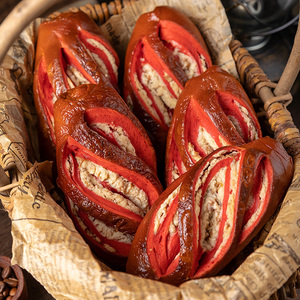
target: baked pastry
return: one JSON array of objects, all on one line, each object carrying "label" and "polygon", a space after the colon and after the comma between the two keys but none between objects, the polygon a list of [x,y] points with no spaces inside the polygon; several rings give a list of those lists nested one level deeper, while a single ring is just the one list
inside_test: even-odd
[{"label": "baked pastry", "polygon": [[262,135],[260,125],[250,101],[241,84],[231,75],[217,66],[212,66],[199,76],[189,80],[179,98],[174,113],[171,126],[168,133],[166,155],[165,170],[166,184],[168,185],[196,163],[200,159],[220,147],[230,145],[239,145],[250,142],[263,136]]},{"label": "baked pastry", "polygon": [[73,12],[61,13],[59,16],[52,20],[44,22],[40,25],[37,44],[35,68],[33,87],[34,97],[39,122],[41,154],[43,159],[54,159],[55,155],[55,141],[54,128],[53,105],[59,95],[69,89],[84,83],[95,83],[104,82],[117,88],[118,84],[118,72],[119,58],[114,50],[102,35],[99,28],[92,19],[82,12]]},{"label": "baked pastry", "polygon": [[178,98],[187,80],[200,74],[212,64],[208,50],[202,35],[192,21],[184,14],[173,8],[165,6],[159,6],[154,9],[154,11],[141,15],[137,21],[127,48],[125,61],[124,74],[124,99],[133,110],[149,134],[158,153],[164,153],[167,133]]},{"label": "baked pastry", "polygon": [[155,154],[149,138],[139,122],[116,91],[112,88],[101,84],[84,84],[61,94],[54,105],[54,111],[56,142],[56,153],[58,177],[57,182],[64,194],[69,213],[83,236],[95,251],[110,262],[114,262],[116,257],[126,259],[134,235],[143,217],[162,191],[162,187],[156,175]]},{"label": "baked pastry", "polygon": [[178,285],[189,279],[216,275],[261,229],[275,211],[283,197],[290,183],[293,172],[292,160],[280,143],[268,137],[240,146],[226,146],[216,150],[198,162],[169,186],[151,208],[140,225],[133,241],[127,263],[127,271],[133,274]]}]

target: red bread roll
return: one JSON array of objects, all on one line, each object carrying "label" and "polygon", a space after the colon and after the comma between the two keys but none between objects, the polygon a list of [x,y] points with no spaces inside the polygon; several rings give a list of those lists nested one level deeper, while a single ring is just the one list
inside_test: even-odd
[{"label": "red bread roll", "polygon": [[127,271],[133,274],[166,282],[177,285],[189,279],[215,275],[254,237],[275,211],[283,197],[292,177],[293,171],[292,161],[281,144],[270,138],[266,137],[242,146],[226,146],[216,150],[198,162],[188,171],[176,180],[164,191],[143,220],[134,238],[127,263]]},{"label": "red bread roll", "polygon": [[137,21],[130,40],[126,53],[124,79],[124,99],[130,106],[132,105],[133,110],[149,133],[154,145],[158,152],[164,153],[166,137],[174,109],[176,105],[177,99],[187,80],[200,74],[212,64],[206,45],[198,29],[187,16],[173,8],[165,6],[156,7],[154,11],[141,15]]},{"label": "red bread roll", "polygon": [[154,150],[146,133],[117,92],[112,88],[101,85],[88,84],[79,86],[60,95],[54,106],[57,168],[58,176],[57,181],[65,196],[68,209],[78,229],[93,248],[103,258],[109,259],[108,263],[114,261],[113,257],[126,258],[134,235],[143,217],[162,191],[162,187],[155,173],[155,159]]},{"label": "red bread roll", "polygon": [[55,142],[54,127],[53,106],[58,96],[69,89],[84,83],[94,83],[105,82],[109,85],[112,84],[116,89],[118,82],[118,74],[119,58],[114,50],[101,34],[100,30],[93,20],[84,13],[80,11],[76,12],[72,12],[62,13],[54,19],[41,24],[39,30],[37,46],[33,88],[35,104],[38,115],[40,132],[40,142],[42,158],[49,159],[54,159],[55,155]]},{"label": "red bread roll", "polygon": [[227,145],[239,145],[250,142],[263,136],[262,135],[260,125],[248,96],[239,82],[231,75],[217,66],[212,66],[199,76],[190,80],[181,94],[174,112],[171,126],[168,133],[166,155],[166,169],[165,174],[167,186],[196,163],[199,160],[218,148]]}]

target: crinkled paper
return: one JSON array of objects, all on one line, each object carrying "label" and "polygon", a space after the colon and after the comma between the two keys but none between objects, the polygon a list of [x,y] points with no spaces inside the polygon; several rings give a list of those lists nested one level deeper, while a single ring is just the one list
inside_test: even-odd
[{"label": "crinkled paper", "polygon": [[[232,275],[188,281],[179,287],[140,278],[124,273],[111,270],[95,258],[87,245],[75,229],[71,220],[65,213],[58,200],[50,196],[51,186],[50,162],[34,163],[35,158],[33,149],[37,150],[36,119],[32,97],[32,82],[34,58],[34,48],[37,29],[40,19],[31,23],[22,33],[11,48],[0,68],[0,149],[2,156],[10,158],[1,164],[7,170],[10,163],[21,177],[9,195],[2,194],[1,200],[8,211],[12,221],[13,251],[12,261],[29,271],[47,290],[54,298],[75,300],[90,299],[188,299],[266,299],[286,282],[292,274],[300,265],[300,186],[299,161],[295,160],[295,172],[292,184],[284,200],[278,216],[263,245],[250,255]],[[178,8],[191,17],[203,34],[211,53],[214,62],[237,77],[236,69],[228,45],[232,37],[225,11],[219,1],[202,0],[176,1],[151,1],[141,0],[123,10],[122,14],[111,17],[102,27],[104,33],[109,38],[123,61],[128,41],[136,20],[141,13],[152,10],[156,5],[168,5]],[[8,180],[3,176],[2,185]]]}]

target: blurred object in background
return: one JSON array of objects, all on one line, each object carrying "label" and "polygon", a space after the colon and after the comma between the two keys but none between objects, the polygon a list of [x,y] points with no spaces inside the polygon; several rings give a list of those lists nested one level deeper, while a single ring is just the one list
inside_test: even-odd
[{"label": "blurred object in background", "polygon": [[[69,9],[67,8],[75,7],[79,7],[85,5],[89,3],[92,4],[96,4],[104,2],[109,2],[109,0],[102,1],[100,0],[99,1],[95,0],[61,0],[59,4],[53,5],[49,10],[45,12],[44,16],[49,16],[52,12],[57,11],[63,11]],[[0,0],[0,23],[2,22],[11,11],[21,0]],[[45,0],[48,1],[53,1],[51,0]],[[30,0],[33,1],[35,0]]]},{"label": "blurred object in background", "polygon": [[[296,32],[298,20],[298,10],[299,0],[221,0],[224,6],[229,20],[234,37],[240,41],[251,54],[258,57],[259,62],[264,70],[268,73],[264,68],[265,65],[277,65],[275,75],[272,69],[269,75],[272,81],[277,81],[279,78],[285,65],[292,47],[294,36]],[[278,62],[280,66],[278,69]]]},{"label": "blurred object in background", "polygon": [[297,0],[221,0],[224,6],[231,25],[234,36],[241,41],[248,51],[252,51],[260,49],[266,45],[271,38],[272,35],[283,30],[298,21],[298,10],[296,9],[299,1]]},{"label": "blurred object in background", "polygon": [[[272,82],[278,82],[287,62],[294,42],[294,38],[297,30],[299,15],[299,0],[221,0],[227,14],[234,37],[240,41],[244,46],[258,62],[266,74]],[[298,76],[291,91],[294,99],[288,108],[292,115],[296,126],[300,129],[300,76]]]},{"label": "blurred object in background", "polygon": [[0,22],[2,22],[14,7],[16,5],[21,1],[19,0],[1,0],[0,3]]}]

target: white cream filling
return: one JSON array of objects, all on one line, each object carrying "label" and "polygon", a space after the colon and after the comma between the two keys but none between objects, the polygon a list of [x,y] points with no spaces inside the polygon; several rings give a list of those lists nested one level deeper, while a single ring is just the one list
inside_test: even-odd
[{"label": "white cream filling", "polygon": [[[148,207],[148,198],[145,192],[129,181],[123,177],[116,173],[106,169],[99,165],[95,164],[92,162],[79,157],[75,157],[77,161],[79,170],[80,178],[85,187],[92,191],[101,197],[116,204],[129,210],[143,217]],[[104,182],[114,189],[123,194],[124,196],[120,195],[122,194],[115,193],[104,187],[99,181]]]},{"label": "white cream filling", "polygon": [[109,73],[107,68],[105,64],[101,58],[95,53],[91,52],[84,44],[82,44],[85,49],[85,50],[89,55],[96,63],[99,67],[101,71],[102,75],[103,73],[105,77],[110,79],[109,77]]},{"label": "white cream filling", "polygon": [[176,212],[173,217],[172,221],[169,227],[169,234],[172,234],[176,232],[178,225],[179,220],[178,219],[178,212],[176,209]]},{"label": "white cream filling", "polygon": [[[200,228],[201,234],[200,244],[204,251],[210,251],[215,247],[218,237],[219,229],[223,212],[223,206],[225,182],[225,176],[227,168],[230,167],[231,172],[229,185],[230,187],[228,203],[226,211],[227,219],[224,226],[223,241],[216,252],[215,257],[217,256],[226,243],[230,235],[232,229],[234,214],[234,209],[235,205],[234,201],[236,193],[237,181],[240,162],[234,159],[229,166],[221,168],[210,182],[205,193],[201,211],[200,210],[200,202],[203,192],[201,187],[205,182],[211,170],[217,163],[225,158],[234,158],[238,154],[234,151],[233,151],[224,155],[224,151],[221,151],[215,158],[211,160],[209,164],[198,180],[195,188],[196,192],[195,201],[195,211],[198,221],[200,216],[201,224]],[[197,234],[199,240],[199,231]]]},{"label": "white cream filling", "polygon": [[[176,98],[178,98],[182,90],[178,85],[171,77],[171,76],[164,72],[164,78],[169,84],[176,96]],[[170,108],[175,109],[176,103],[177,103],[177,99],[174,100],[174,98],[172,98],[171,101],[168,102],[168,101],[165,102]]]},{"label": "white cream filling", "polygon": [[57,98],[55,94],[56,93],[53,93],[52,98],[53,105],[57,100]]},{"label": "white cream filling", "polygon": [[113,228],[108,226],[103,222],[89,215],[88,216],[90,220],[96,228],[101,234],[104,237],[111,240],[117,241],[121,243],[131,244],[132,240],[133,240],[133,236],[128,234],[125,234]]},{"label": "white cream filling", "polygon": [[[142,84],[146,85],[149,89],[156,100],[156,102],[162,102],[168,107],[172,109],[174,109],[176,105],[177,101],[177,99],[173,96],[160,76],[156,71],[150,64],[146,63],[147,64],[143,64],[142,71],[141,80]],[[168,76],[165,72],[164,76],[170,81],[172,81],[172,79],[168,77]],[[177,87],[178,91],[179,87]]]},{"label": "white cream filling", "polygon": [[[104,223],[103,222],[88,215],[89,219],[93,222],[93,224],[97,229],[102,236],[110,240],[112,240],[127,244],[131,244],[132,240],[133,240],[133,236],[128,234],[123,233],[113,228],[108,226]],[[91,238],[97,242],[102,244],[104,248],[111,252],[117,252],[114,248],[109,245],[103,243],[98,236],[91,231],[85,224],[82,219],[78,216],[78,208],[73,201],[69,200],[70,205],[72,213],[76,218],[79,225],[84,232]]]},{"label": "white cream filling", "polygon": [[178,56],[179,60],[179,62],[183,70],[186,74],[187,78],[190,79],[199,75],[200,75],[198,68],[198,66],[196,60],[192,57],[181,52],[180,53],[180,49],[175,47],[173,54],[174,56]]},{"label": "white cream filling", "polygon": [[[174,97],[169,90],[163,80],[150,64],[145,63],[142,68],[141,83],[140,83],[136,74],[134,74],[134,78],[136,86],[140,95],[144,101],[147,107],[156,118],[159,119],[158,115],[155,110],[152,103],[151,99],[149,99],[147,94],[142,85],[143,84],[148,87],[153,97],[153,99],[160,112],[162,113],[165,122],[169,127],[171,122],[171,117],[167,109],[174,109],[178,99]],[[169,75],[165,73],[164,76],[177,96],[180,94],[181,90],[177,84],[173,81]],[[142,63],[145,59],[141,59]]]},{"label": "white cream filling", "polygon": [[[180,173],[177,165],[173,160],[172,169],[172,174],[171,172],[172,178],[172,182],[176,180],[176,179],[180,177],[181,174]],[[187,171],[185,165],[184,166],[183,162],[181,162],[181,168],[184,174]]]},{"label": "white cream filling", "polygon": [[[55,94],[56,93],[52,93],[52,98],[53,106],[54,104],[57,100],[57,98]],[[50,121],[53,127],[54,127],[54,116],[53,115],[49,115],[50,119]],[[54,141],[55,139],[55,134],[54,136]]]},{"label": "white cream filling", "polygon": [[[249,111],[243,106],[239,104],[236,100],[233,100],[233,101],[235,105],[239,110],[243,119],[247,126],[249,135],[249,140],[252,141],[258,139],[258,133],[256,129],[255,124],[252,119],[250,115],[249,116]],[[228,115],[230,116],[228,116],[229,119],[235,127],[241,137],[244,137],[244,135],[239,123],[237,119],[233,116]],[[248,137],[245,138],[248,139]]]},{"label": "white cream filling", "polygon": [[127,134],[123,129],[122,127],[116,126],[112,124],[100,123],[94,123],[89,126],[93,129],[99,129],[106,133],[108,135],[113,135],[117,143],[122,150],[126,152],[136,156],[136,152]]},{"label": "white cream filling", "polygon": [[100,58],[97,54],[93,53],[90,54],[100,68],[101,72],[103,73],[106,78],[110,78],[108,70],[104,62]]},{"label": "white cream filling", "polygon": [[[219,148],[219,147],[216,142],[213,138],[207,131],[204,127],[199,126],[198,131],[197,142],[206,154],[207,155]],[[188,150],[189,154],[194,161],[199,161],[202,157],[195,149],[194,145],[190,142],[188,144]],[[220,142],[222,146],[227,146],[228,144],[224,139],[219,136],[219,142]]]},{"label": "white cream filling", "polygon": [[206,70],[207,70],[207,64],[205,59],[203,55],[201,54],[199,55],[200,59],[200,62],[201,70],[199,70],[198,65],[196,61],[193,56],[180,52],[180,45],[176,41],[170,40],[171,41],[167,41],[174,47],[173,56],[178,56],[180,65],[186,74],[187,78],[190,79],[199,75]]},{"label": "white cream filling", "polygon": [[[269,184],[268,179],[266,172],[264,172],[264,173],[261,180],[262,182],[261,191],[260,189],[259,196],[259,204],[255,212],[244,226],[243,229],[243,231],[248,229],[253,223],[261,213],[263,208],[263,201],[260,201],[264,198],[265,198]],[[247,209],[249,209],[253,204],[254,199],[253,198],[251,202],[250,200],[247,206]]]},{"label": "white cream filling", "polygon": [[[229,186],[230,186],[228,203],[226,212],[227,218],[224,228],[223,235],[225,237],[220,247],[224,244],[225,244],[231,233],[235,215],[235,199],[237,190],[238,182],[238,178],[240,166],[240,159],[237,163],[234,159],[230,166],[231,173],[230,174],[230,182]],[[218,250],[216,254],[217,256],[218,252]]]},{"label": "white cream filling", "polygon": [[171,182],[175,181],[180,175],[179,169],[178,168],[174,161],[173,160],[172,167],[171,178]]},{"label": "white cream filling", "polygon": [[229,144],[220,134],[219,139],[219,141],[221,145],[221,147],[226,146],[230,145]]},{"label": "white cream filling", "polygon": [[203,205],[201,211],[201,247],[207,251],[210,251],[216,244],[218,237],[218,232],[219,232],[223,209],[222,204],[222,200],[224,197],[224,185],[223,181],[225,177],[226,168],[221,168],[218,172],[210,182],[205,193],[204,198]]},{"label": "white cream filling", "polygon": [[[67,74],[70,80],[68,80],[68,82],[71,86],[70,81],[71,80],[73,84],[73,85],[78,86],[82,84],[88,84],[90,83],[74,66],[70,65],[68,65],[66,71]],[[71,87],[73,87],[72,85]]]},{"label": "white cream filling", "polygon": [[[104,47],[101,43],[93,39],[87,39],[87,42],[91,44],[93,46],[99,49],[104,52],[112,66],[114,74],[115,74],[116,78],[118,78],[118,68],[116,64],[116,61],[114,57],[108,49]],[[105,75],[108,76],[108,72],[106,67],[104,63],[99,57],[97,54],[93,53],[92,52],[92,56],[96,62],[100,67]]]},{"label": "white cream filling", "polygon": [[[171,206],[177,195],[181,186],[181,183],[166,199],[161,205],[158,210],[155,217],[154,222],[154,234],[156,234],[160,225],[161,225],[166,217],[168,209]],[[175,231],[176,221],[178,226],[178,215],[176,218],[174,215],[173,220],[173,226],[175,226],[171,229],[170,228],[168,229],[173,231],[174,229]],[[176,220],[177,217],[177,222]]]},{"label": "white cream filling", "polygon": [[[134,76],[134,80],[137,90],[138,93],[143,100],[147,108],[149,109],[151,115],[152,113],[153,117],[159,120],[160,119],[154,107],[153,106],[151,99],[149,99],[147,93],[144,89],[142,85],[138,79],[138,77],[136,73],[132,76]],[[164,105],[162,105],[164,109]],[[169,115],[165,116],[168,117],[168,116]]]},{"label": "white cream filling", "polygon": [[75,86],[71,79],[67,76],[66,79],[67,77],[67,81],[70,89],[74,88]]},{"label": "white cream filling", "polygon": [[128,94],[125,100],[126,100],[126,102],[131,111],[133,111],[133,101],[130,95]]},{"label": "white cream filling", "polygon": [[188,144],[188,150],[189,154],[194,161],[196,161],[196,162],[200,160],[201,158],[200,154],[196,151],[194,146],[190,141]]},{"label": "white cream filling", "polygon": [[228,118],[233,125],[236,129],[239,135],[244,139],[244,135],[241,127],[239,121],[236,119],[237,118],[231,115],[228,115]]}]

